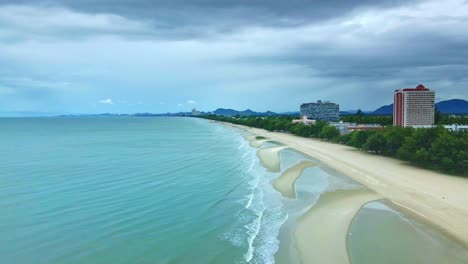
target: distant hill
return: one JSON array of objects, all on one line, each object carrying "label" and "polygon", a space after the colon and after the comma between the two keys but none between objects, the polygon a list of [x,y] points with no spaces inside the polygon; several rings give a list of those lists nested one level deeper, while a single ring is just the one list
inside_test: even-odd
[{"label": "distant hill", "polygon": [[393,104],[389,104],[391,105],[386,105],[381,107],[377,109],[373,112],[372,112],[369,114],[376,115],[388,115],[393,114]]},{"label": "distant hill", "polygon": [[298,111],[290,111],[288,112],[283,112],[279,113],[280,115],[287,116],[299,116],[300,114],[300,112]]},{"label": "distant hill", "polygon": [[[460,99],[453,99],[449,100],[443,101],[436,103],[436,107],[441,113],[446,114],[468,114],[468,101]],[[391,105],[386,105],[379,108],[369,114],[376,115],[389,115],[393,114],[393,104],[389,104]]]},{"label": "distant hill", "polygon": [[235,115],[242,116],[275,116],[279,114],[270,111],[264,112],[256,112],[249,109],[242,111],[231,109],[229,109],[219,108],[212,112],[216,115],[227,116],[237,116]]},{"label": "distant hill", "polygon": [[127,116],[131,116],[128,114],[123,114],[105,113],[102,113],[98,114],[73,114],[59,115],[55,117],[110,117]]},{"label": "distant hill", "polygon": [[436,104],[436,106],[439,111],[443,113],[452,114],[467,114],[468,112],[468,101],[460,99],[452,99],[450,100],[442,101]]},{"label": "distant hill", "polygon": [[[357,113],[359,111],[357,110],[348,110],[344,111],[341,111],[339,112],[340,116],[353,115]],[[372,111],[361,111],[365,114],[371,114],[374,112]]]},{"label": "distant hill", "polygon": [[353,110],[348,110],[350,111],[339,111],[340,116],[353,115],[357,112]]},{"label": "distant hill", "polygon": [[214,111],[213,110],[213,114],[218,115],[227,116],[231,116],[235,115],[239,113],[239,111],[233,109],[229,109],[219,108]]}]

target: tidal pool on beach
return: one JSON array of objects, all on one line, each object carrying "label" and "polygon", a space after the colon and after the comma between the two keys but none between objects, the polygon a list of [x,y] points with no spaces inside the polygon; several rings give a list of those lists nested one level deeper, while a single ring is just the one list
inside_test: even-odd
[{"label": "tidal pool on beach", "polygon": [[[282,193],[283,210],[287,213],[288,217],[281,227],[278,237],[280,242],[279,248],[275,256],[276,263],[317,263],[317,262],[365,264],[378,263],[427,263],[431,264],[442,263],[465,263],[468,259],[468,251],[460,245],[429,224],[423,224],[402,209],[397,208],[377,194],[343,174],[326,166],[318,160],[290,148],[282,148],[277,150],[279,155],[279,165],[272,184],[281,186],[276,190]],[[261,151],[257,152],[261,159],[269,159],[262,153],[262,149],[273,149],[278,143],[265,141],[260,147]],[[304,168],[298,177],[289,170],[309,162],[318,165]],[[284,178],[295,177],[289,180]],[[291,191],[296,192],[292,196]]]},{"label": "tidal pool on beach", "polygon": [[348,242],[348,249],[350,258],[352,263],[361,264],[368,264],[379,263],[383,264],[404,263],[413,263],[436,264],[446,263],[455,264],[467,263],[468,259],[468,250],[457,243],[432,226],[424,223],[412,217],[408,214],[393,207],[390,203],[383,201],[378,201],[367,204],[359,211],[349,229]]}]

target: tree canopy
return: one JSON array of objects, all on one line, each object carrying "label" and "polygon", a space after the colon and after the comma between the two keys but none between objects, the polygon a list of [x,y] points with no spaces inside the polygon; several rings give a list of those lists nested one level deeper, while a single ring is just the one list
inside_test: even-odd
[{"label": "tree canopy", "polygon": [[[228,117],[212,115],[208,115],[203,118],[265,129],[271,131],[290,133],[303,137],[318,138],[352,146],[365,151],[396,158],[421,167],[459,175],[468,176],[468,132],[464,131],[456,132],[450,131],[440,126],[432,128],[422,128],[418,129],[388,126],[381,130],[369,131],[355,131],[341,136],[338,129],[323,121],[318,121],[313,125],[306,125],[302,123],[292,124],[293,117],[289,116],[271,117]],[[392,121],[390,117],[366,116],[361,113],[358,115],[354,115],[352,120],[366,121],[366,123],[376,123],[385,124]],[[441,120],[448,120],[453,117],[443,116]],[[382,122],[367,122],[373,120]]]}]

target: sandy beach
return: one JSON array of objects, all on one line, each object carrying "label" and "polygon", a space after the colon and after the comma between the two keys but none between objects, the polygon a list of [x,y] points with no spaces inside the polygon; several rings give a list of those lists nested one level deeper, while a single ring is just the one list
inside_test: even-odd
[{"label": "sandy beach", "polygon": [[345,264],[350,263],[347,250],[347,241],[348,229],[354,217],[361,207],[367,203],[382,198],[377,194],[368,190],[361,189],[359,190],[342,190],[331,192],[327,192],[320,197],[316,205],[300,218],[298,224],[295,234],[297,245],[301,260],[305,263],[336,263]]},{"label": "sandy beach", "polygon": [[250,142],[250,146],[257,148],[261,147],[264,143],[269,141],[271,140],[266,139],[263,139],[259,140],[251,140]]},{"label": "sandy beach", "polygon": [[278,146],[274,147],[271,147],[259,149],[257,152],[257,154],[263,166],[269,170],[270,171],[275,172],[279,172],[280,170],[280,166],[281,160],[280,162],[279,152],[283,149],[288,148],[285,146]]},{"label": "sandy beach", "polygon": [[239,127],[245,129],[251,133],[271,139],[319,160],[328,166],[339,171],[372,190],[418,218],[433,225],[449,236],[463,244],[468,246],[468,229],[466,225],[468,221],[468,179],[444,174],[411,166],[395,159],[362,152],[354,148],[338,144],[331,143],[315,139],[303,138],[288,134],[275,132],[269,132],[265,130],[235,125]]},{"label": "sandy beach", "polygon": [[273,185],[277,191],[281,192],[283,196],[291,198],[296,198],[295,185],[296,181],[301,175],[304,170],[309,167],[315,166],[316,164],[310,161],[301,161],[301,162],[289,168],[280,176],[273,182]]}]

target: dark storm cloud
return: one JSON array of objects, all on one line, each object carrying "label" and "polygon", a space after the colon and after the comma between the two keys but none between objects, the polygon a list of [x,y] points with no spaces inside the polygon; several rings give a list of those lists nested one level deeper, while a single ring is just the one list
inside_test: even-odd
[{"label": "dark storm cloud", "polygon": [[[80,11],[94,13],[115,13],[121,15],[127,15],[141,18],[146,16],[152,18],[155,14],[161,15],[163,11],[172,10],[180,12],[189,11],[198,11],[205,14],[205,16],[216,16],[216,11],[225,10],[246,10],[250,9],[257,10],[262,10],[273,15],[281,17],[293,17],[306,18],[310,20],[339,16],[352,10],[359,7],[371,6],[376,7],[386,7],[399,5],[403,3],[409,3],[409,1],[397,0],[382,0],[378,1],[372,0],[294,0],[287,1],[279,0],[259,0],[255,1],[247,0],[193,0],[189,1],[185,0],[0,0],[0,4],[27,4],[50,5],[56,5],[68,7]],[[246,16],[250,21],[254,21],[258,18]],[[175,22],[177,17],[173,17]]]},{"label": "dark storm cloud", "polygon": [[[387,1],[304,1],[245,1],[195,1],[51,0],[45,1],[27,0],[0,0],[0,69],[15,69],[5,74],[0,70],[0,94],[7,94],[11,97],[17,94],[61,94],[67,99],[72,92],[74,100],[95,102],[104,98],[111,98],[116,109],[121,106],[117,101],[139,101],[145,98],[164,102],[165,111],[174,111],[169,105],[180,107],[188,101],[197,101],[206,111],[221,106],[239,108],[255,108],[261,110],[294,110],[305,100],[328,99],[340,102],[345,110],[366,106],[371,109],[390,102],[393,89],[421,84],[438,90],[438,98],[466,97],[468,64],[468,2],[463,0]],[[33,76],[34,82],[22,83],[16,80]],[[84,102],[79,111],[86,112]],[[159,111],[150,109],[142,109],[138,111]],[[281,108],[272,109],[271,104]],[[54,81],[47,80],[54,75]]]},{"label": "dark storm cloud", "polygon": [[176,0],[46,0],[0,0],[0,4],[15,4],[64,7],[81,12],[93,14],[114,14],[133,19],[152,21],[155,28],[165,33],[168,37],[189,38],[196,37],[200,35],[205,36],[220,32],[227,32],[236,30],[240,27],[260,25],[265,26],[275,26],[279,27],[300,25],[338,17],[360,8],[377,7],[381,8],[397,6],[410,1],[396,0],[382,0],[378,1],[372,0],[318,0],[314,1],[300,0],[285,1],[281,0],[260,0],[256,1],[244,0],[194,0],[188,1]]}]

